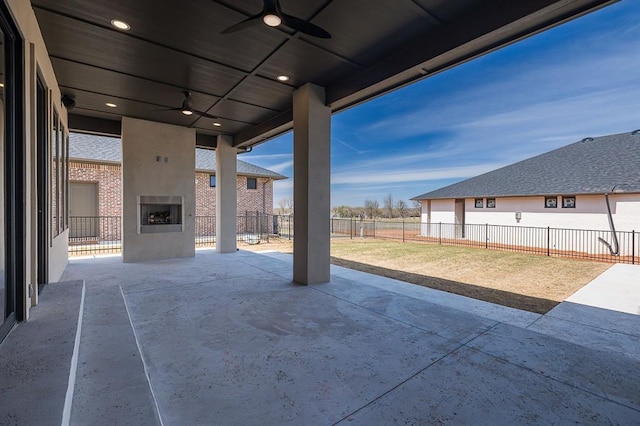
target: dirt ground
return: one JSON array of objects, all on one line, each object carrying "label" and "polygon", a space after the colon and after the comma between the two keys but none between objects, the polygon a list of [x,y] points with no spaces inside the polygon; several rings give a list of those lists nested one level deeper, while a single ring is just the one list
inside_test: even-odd
[{"label": "dirt ground", "polygon": [[[495,303],[537,313],[545,313],[610,267],[612,264],[483,249],[367,239],[344,239],[332,239],[331,247],[332,263],[341,266]],[[292,241],[281,239],[255,245],[240,245],[241,249],[256,251],[265,250],[274,250],[291,253],[293,248]]]}]

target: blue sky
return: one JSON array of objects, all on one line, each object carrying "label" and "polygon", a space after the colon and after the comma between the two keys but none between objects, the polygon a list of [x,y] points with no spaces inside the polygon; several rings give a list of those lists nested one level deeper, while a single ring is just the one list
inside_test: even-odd
[{"label": "blue sky", "polygon": [[[585,137],[625,132],[640,128],[640,0],[624,0],[613,5],[467,63],[333,116],[332,121],[332,205],[362,205],[365,199],[377,199],[382,206],[383,197],[391,192],[395,200],[409,198],[574,142]],[[252,153],[241,155],[241,159],[292,177],[292,132],[255,147]],[[293,179],[274,183],[274,207],[282,197],[292,198]]]}]

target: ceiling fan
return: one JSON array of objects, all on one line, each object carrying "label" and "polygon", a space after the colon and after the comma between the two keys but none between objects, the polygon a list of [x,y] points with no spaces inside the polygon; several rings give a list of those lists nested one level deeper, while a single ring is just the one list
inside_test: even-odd
[{"label": "ceiling fan", "polygon": [[261,22],[271,27],[276,27],[284,25],[294,30],[311,36],[328,39],[331,38],[331,34],[322,28],[308,22],[304,20],[287,14],[282,11],[278,0],[263,0],[263,10],[258,14],[250,17],[222,31],[221,34],[227,34],[239,31],[248,28]]},{"label": "ceiling fan", "polygon": [[189,116],[196,114],[202,117],[205,117],[213,119],[217,119],[219,118],[204,112],[193,109],[193,102],[191,97],[191,93],[188,91],[183,91],[185,98],[183,102],[181,107],[158,110],[161,111],[181,111],[184,115]]}]

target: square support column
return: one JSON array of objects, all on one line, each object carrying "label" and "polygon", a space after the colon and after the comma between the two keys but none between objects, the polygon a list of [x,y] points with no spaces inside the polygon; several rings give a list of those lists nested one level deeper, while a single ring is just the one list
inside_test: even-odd
[{"label": "square support column", "polygon": [[216,160],[216,251],[220,253],[231,253],[237,251],[237,189],[236,185],[237,177],[237,150],[233,146],[231,136],[221,135],[217,137]]},{"label": "square support column", "polygon": [[293,93],[294,143],[293,151],[294,163],[294,233],[293,278],[295,282],[302,284],[316,284],[330,281],[330,139],[331,111],[325,104],[325,93],[324,88],[311,84],[306,84]]}]

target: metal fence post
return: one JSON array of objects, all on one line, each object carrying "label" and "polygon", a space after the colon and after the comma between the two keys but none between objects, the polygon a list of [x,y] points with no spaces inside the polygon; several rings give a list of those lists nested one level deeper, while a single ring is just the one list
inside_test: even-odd
[{"label": "metal fence post", "polygon": [[547,256],[550,256],[550,228],[548,225],[547,230]]},{"label": "metal fence post", "polygon": [[632,230],[632,264],[635,264],[635,230]]},{"label": "metal fence post", "polygon": [[405,223],[403,218],[402,225],[402,241],[405,242]]},{"label": "metal fence post", "polygon": [[439,244],[442,244],[442,222],[439,222]]},{"label": "metal fence post", "polygon": [[349,229],[350,239],[353,239],[353,218],[348,219],[350,220],[350,225]]},{"label": "metal fence post", "polygon": [[288,240],[291,240],[291,216],[288,216]]},{"label": "metal fence post", "polygon": [[488,249],[488,239],[489,241],[488,234],[488,223],[486,223],[485,226],[485,249]]},{"label": "metal fence post", "polygon": [[376,226],[375,217],[373,220],[373,237],[375,240],[376,236]]}]

